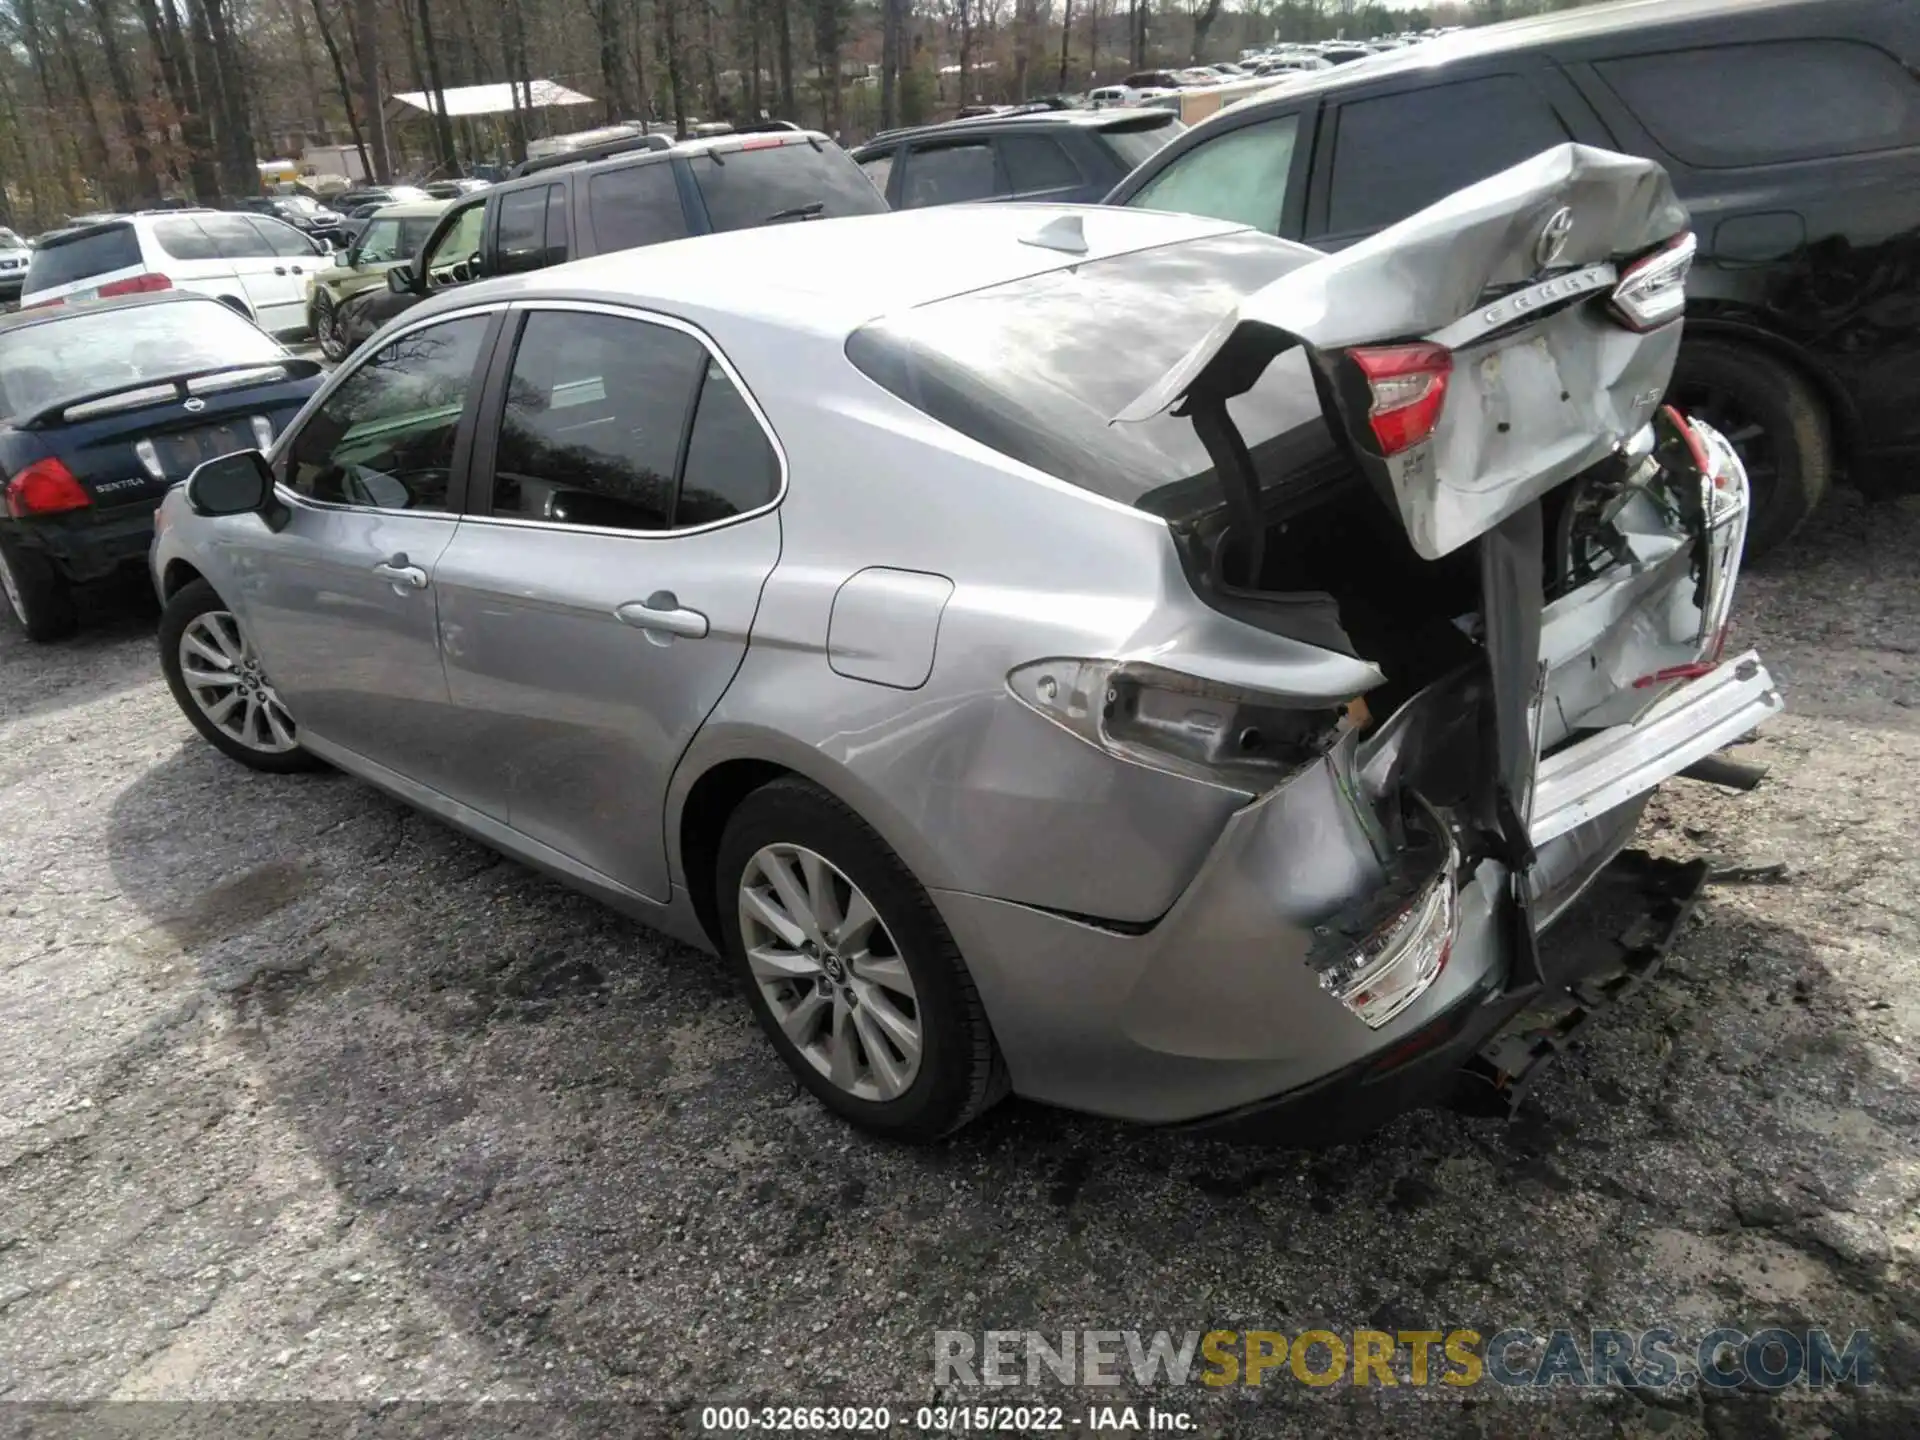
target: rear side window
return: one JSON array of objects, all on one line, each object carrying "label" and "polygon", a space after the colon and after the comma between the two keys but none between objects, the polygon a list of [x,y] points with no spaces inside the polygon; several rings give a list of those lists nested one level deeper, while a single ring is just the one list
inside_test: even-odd
[{"label": "rear side window", "polygon": [[122,225],[41,246],[33,252],[24,286],[27,292],[43,290],[78,282],[93,276],[144,264],[138,239],[130,225]]},{"label": "rear side window", "polygon": [[213,242],[196,220],[185,218],[157,220],[153,227],[153,235],[162,250],[171,258],[183,261],[207,261],[221,258]]},{"label": "rear side window", "polygon": [[779,463],[766,435],[738,387],[718,362],[709,359],[696,409],[675,510],[675,527],[682,528],[717,522],[758,508],[774,500],[779,488]]},{"label": "rear side window", "polygon": [[817,151],[809,141],[691,156],[689,162],[714,230],[725,231],[784,221],[884,213],[888,205],[861,169],[840,147],[825,142]]},{"label": "rear side window", "polygon": [[1187,127],[1173,115],[1163,112],[1157,117],[1159,123],[1126,125],[1103,128],[1099,133],[1102,142],[1118,156],[1124,168],[1129,171],[1139,166],[1162,147],[1184,132]]},{"label": "rear side window", "polygon": [[878,191],[884,195],[887,190],[894,159],[894,151],[887,151],[860,161],[860,165]]},{"label": "rear side window", "polygon": [[1131,207],[1194,214],[1248,226],[1268,234],[1277,234],[1294,155],[1299,123],[1298,115],[1288,115],[1230,130],[1176,158],[1126,202]]},{"label": "rear side window", "polygon": [[651,162],[594,174],[588,182],[588,200],[594,241],[601,252],[622,250],[686,237],[688,231],[671,162]]},{"label": "rear side window", "polygon": [[1569,135],[1544,97],[1519,76],[1491,76],[1349,103],[1338,109],[1326,234],[1356,234],[1385,227],[1460,189],[1569,140]]},{"label": "rear side window", "polygon": [[902,207],[911,209],[992,198],[996,192],[996,173],[991,144],[984,140],[975,143],[941,145],[907,150],[903,163]]},{"label": "rear side window", "polygon": [[1857,153],[1920,144],[1920,82],[1883,50],[1849,40],[1799,40],[1732,45],[1597,62],[1594,69],[1668,154],[1689,165],[1703,168],[1730,167]]},{"label": "rear side window", "polygon": [[566,258],[566,238],[563,185],[528,188],[503,196],[500,203],[497,274],[511,274],[537,270]]},{"label": "rear side window", "polygon": [[1002,162],[1006,168],[1011,192],[1015,195],[1073,187],[1083,183],[1083,177],[1070,156],[1056,141],[1046,136],[1030,135],[1007,135],[998,140]]}]

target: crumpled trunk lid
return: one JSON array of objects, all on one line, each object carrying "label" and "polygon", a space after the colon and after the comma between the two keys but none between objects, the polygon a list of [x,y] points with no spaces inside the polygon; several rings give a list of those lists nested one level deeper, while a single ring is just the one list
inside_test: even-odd
[{"label": "crumpled trunk lid", "polygon": [[[1308,264],[1249,295],[1156,383],[1113,418],[1120,422],[1143,420],[1173,408],[1196,415],[1248,389],[1276,354],[1304,345],[1321,379],[1323,407],[1351,441],[1357,462],[1395,508],[1418,554],[1434,560],[1461,547],[1617,449],[1650,420],[1670,377],[1680,339],[1678,323],[1639,333],[1612,316],[1606,303],[1625,265],[1684,234],[1688,220],[1662,169],[1653,162],[1569,143],[1453,195],[1351,248]],[[1383,453],[1369,419],[1371,391],[1348,355],[1356,348],[1410,343],[1442,347],[1452,358],[1437,421],[1427,436],[1397,453]]]}]

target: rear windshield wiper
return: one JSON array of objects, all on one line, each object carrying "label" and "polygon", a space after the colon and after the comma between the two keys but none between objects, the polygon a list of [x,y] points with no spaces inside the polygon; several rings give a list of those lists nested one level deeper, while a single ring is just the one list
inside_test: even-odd
[{"label": "rear windshield wiper", "polygon": [[794,219],[818,219],[825,209],[824,201],[815,201],[777,211],[764,217],[761,224],[769,224]]}]

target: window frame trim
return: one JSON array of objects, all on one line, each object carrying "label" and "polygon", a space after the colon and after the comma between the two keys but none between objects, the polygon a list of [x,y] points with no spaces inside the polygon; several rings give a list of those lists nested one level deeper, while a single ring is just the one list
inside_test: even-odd
[{"label": "window frame trim", "polygon": [[1584,143],[1581,117],[1570,114],[1566,96],[1543,78],[1543,68],[1537,55],[1531,52],[1487,57],[1486,63],[1395,76],[1367,85],[1329,93],[1317,134],[1312,173],[1298,239],[1317,248],[1344,248],[1396,224],[1338,231],[1330,229],[1332,192],[1341,118],[1349,106],[1457,85],[1502,79],[1516,80],[1546,108],[1563,130],[1563,143]]},{"label": "window frame trim", "polygon": [[[502,526],[539,532],[560,532],[642,542],[662,542],[710,532],[753,520],[778,510],[790,490],[790,465],[786,451],[763,408],[739,371],[710,335],[686,319],[642,306],[557,298],[512,300],[505,307],[507,318],[495,333],[481,393],[482,407],[476,417],[460,518],[464,523]],[[699,343],[732,381],[771,447],[779,469],[779,483],[773,498],[757,508],[701,525],[655,531],[628,530],[491,514],[499,430],[510,369],[526,317],[541,310],[600,315],[658,325],[683,333]],[[705,381],[703,372],[701,384],[695,388],[689,413],[683,420],[673,479],[676,508],[692,431]]]},{"label": "window frame trim", "polygon": [[[474,429],[479,404],[499,338],[508,302],[496,301],[466,306],[424,317],[396,328],[377,349],[363,346],[357,362],[339,366],[278,437],[268,457],[277,498],[293,507],[325,512],[388,516],[403,514],[419,519],[439,519],[455,524],[464,517],[471,489]],[[448,503],[446,510],[402,510],[315,499],[295,490],[287,480],[293,446],[308,425],[343,384],[366,368],[383,348],[417,331],[475,316],[490,317],[474,367],[480,383],[472,384],[458,420],[453,454],[449,464]]]}]

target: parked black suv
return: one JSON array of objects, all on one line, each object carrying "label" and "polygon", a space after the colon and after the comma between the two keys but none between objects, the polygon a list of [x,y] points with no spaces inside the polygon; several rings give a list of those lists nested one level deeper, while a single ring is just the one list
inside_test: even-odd
[{"label": "parked black suv", "polygon": [[639,137],[606,159],[529,161],[524,173],[457,202],[446,211],[412,263],[389,271],[387,288],[364,292],[343,303],[338,313],[343,335],[351,347],[425,296],[471,280],[521,273],[599,254],[708,233],[779,223],[885,212],[887,202],[841,148],[821,133],[782,128],[674,142],[660,135]]},{"label": "parked black suv", "polygon": [[1005,113],[883,133],[852,153],[896,210],[981,200],[1025,200],[1082,203],[1098,202],[1127,174],[1186,128],[1171,112],[1156,109],[1036,110],[1030,113]]},{"label": "parked black suv", "polygon": [[1491,26],[1294,80],[1276,97],[1238,106],[1193,129],[1132,174],[1107,198],[1113,203],[1214,215],[1336,250],[1463,186],[1569,139],[1657,159],[1691,210],[1700,248],[1689,284],[1685,338],[1671,398],[1730,436],[1748,465],[1756,507],[1750,554],[1781,542],[1818,503],[1837,464],[1865,483],[1896,481],[1920,456],[1920,68],[1920,7],[1907,0],[1668,0],[1610,5]]}]

